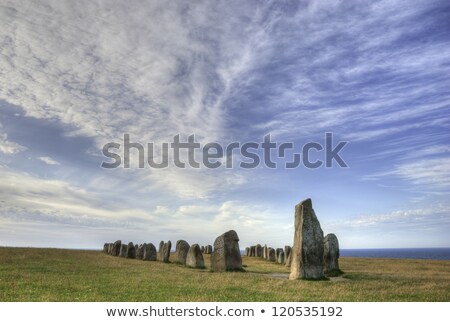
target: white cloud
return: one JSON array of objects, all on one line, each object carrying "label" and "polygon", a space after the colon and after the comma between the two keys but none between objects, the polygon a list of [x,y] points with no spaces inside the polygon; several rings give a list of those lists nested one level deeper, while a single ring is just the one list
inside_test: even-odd
[{"label": "white cloud", "polygon": [[0,122],[0,152],[4,154],[15,154],[23,151],[27,149],[26,148],[16,143],[9,140],[7,135],[3,130],[2,124]]},{"label": "white cloud", "polygon": [[56,161],[50,157],[46,156],[42,156],[44,157],[38,157],[38,161],[39,160],[49,165],[59,165],[61,164],[57,161]]}]

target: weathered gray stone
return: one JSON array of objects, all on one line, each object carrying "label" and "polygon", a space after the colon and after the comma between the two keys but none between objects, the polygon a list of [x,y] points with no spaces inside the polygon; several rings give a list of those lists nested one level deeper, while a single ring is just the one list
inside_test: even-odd
[{"label": "weathered gray stone", "polygon": [[197,268],[201,269],[205,268],[204,259],[200,248],[198,244],[193,244],[189,249],[186,259],[186,266],[193,268]]},{"label": "weathered gray stone", "polygon": [[282,252],[283,252],[283,248],[277,248],[276,251],[276,258],[278,259],[279,254]]},{"label": "weathered gray stone", "polygon": [[323,234],[320,224],[313,209],[311,199],[307,199],[295,206],[295,222],[294,245],[292,251],[292,259],[289,279],[303,278],[308,279],[320,279],[324,277],[323,266],[323,257],[324,253]]},{"label": "weathered gray stone", "polygon": [[107,253],[108,249],[108,243],[105,243],[103,247],[103,252],[106,253]]},{"label": "weathered gray stone", "polygon": [[201,246],[201,252],[204,253],[205,253],[205,246]]},{"label": "weathered gray stone", "polygon": [[262,248],[260,244],[257,244],[255,247],[255,256],[258,257],[262,257]]},{"label": "weathered gray stone", "polygon": [[164,241],[160,241],[158,251],[160,253],[162,253],[163,249],[163,247],[165,243]]},{"label": "weathered gray stone", "polygon": [[149,243],[143,245],[143,260],[150,261],[156,261],[157,259],[157,254],[155,246],[151,243]]},{"label": "weathered gray stone", "polygon": [[291,252],[291,248],[292,250],[291,246],[285,245],[284,250],[285,255],[285,259],[286,261],[289,256]]},{"label": "weathered gray stone", "polygon": [[211,267],[212,271],[220,272],[227,271],[243,271],[242,262],[239,245],[239,238],[237,234],[234,230],[231,230],[216,238],[214,245],[214,250],[211,256]]},{"label": "weathered gray stone", "polygon": [[277,263],[280,264],[284,264],[285,259],[285,255],[284,251],[281,251],[278,255],[277,259]]},{"label": "weathered gray stone", "polygon": [[275,249],[274,249],[270,247],[269,247],[267,251],[268,255],[268,260],[272,262],[276,262],[276,254]]},{"label": "weathered gray stone", "polygon": [[338,261],[339,257],[339,245],[338,240],[335,234],[327,234],[324,239],[324,254],[323,258],[324,266],[325,273],[340,272],[339,267]]},{"label": "weathered gray stone", "polygon": [[144,247],[144,246],[142,243],[141,246],[140,244],[136,250],[136,259],[143,259]]},{"label": "weathered gray stone", "polygon": [[131,242],[128,244],[126,256],[128,258],[132,258],[132,259],[136,258],[136,250],[135,245]]},{"label": "weathered gray stone", "polygon": [[118,241],[114,242],[112,250],[112,255],[115,256],[119,256],[119,254],[121,250],[121,240],[116,240]]},{"label": "weathered gray stone", "polygon": [[186,264],[186,259],[190,246],[185,240],[178,240],[176,244],[175,257],[175,262],[180,263],[184,265]]},{"label": "weathered gray stone", "polygon": [[246,247],[245,250],[245,256],[249,256],[250,252],[250,248],[248,247]]},{"label": "weathered gray stone", "polygon": [[118,256],[122,257],[126,257],[127,253],[127,248],[129,247],[125,244],[121,244],[120,247],[119,255]]},{"label": "weathered gray stone", "polygon": [[162,261],[166,263],[168,263],[170,258],[171,245],[171,241],[166,242],[168,243],[164,243],[162,250]]},{"label": "weathered gray stone", "polygon": [[212,245],[207,245],[206,248],[206,254],[212,254],[213,250],[213,249]]},{"label": "weathered gray stone", "polygon": [[250,256],[253,257],[255,256],[256,250],[256,246],[251,246],[250,249]]},{"label": "weathered gray stone", "polygon": [[286,265],[286,267],[290,267],[291,266],[292,258],[292,251],[291,251],[286,259],[285,267]]},{"label": "weathered gray stone", "polygon": [[263,257],[264,259],[268,259],[268,249],[267,245],[264,245],[263,250]]}]

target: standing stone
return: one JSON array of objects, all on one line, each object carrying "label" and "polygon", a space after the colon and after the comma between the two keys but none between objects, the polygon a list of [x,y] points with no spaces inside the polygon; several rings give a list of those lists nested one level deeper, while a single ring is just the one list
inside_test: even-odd
[{"label": "standing stone", "polygon": [[264,245],[263,250],[263,258],[266,259],[268,258],[268,249],[267,245]]},{"label": "standing stone", "polygon": [[227,271],[243,271],[242,262],[239,245],[238,243],[239,239],[237,233],[233,230],[231,230],[216,238],[214,245],[214,250],[211,257],[211,267],[212,271],[220,272]]},{"label": "standing stone", "polygon": [[115,256],[119,256],[121,249],[121,240],[116,240],[118,241],[114,242],[112,251],[112,255]]},{"label": "standing stone", "polygon": [[186,260],[187,254],[189,250],[190,246],[185,240],[178,240],[176,244],[175,258],[175,262],[180,263],[184,265],[186,264]]},{"label": "standing stone", "polygon": [[246,247],[245,250],[245,256],[249,256],[250,252],[250,248],[248,247]]},{"label": "standing stone", "polygon": [[141,246],[140,244],[136,250],[136,259],[143,259],[144,246],[142,243]]},{"label": "standing stone", "polygon": [[268,260],[272,262],[276,262],[276,254],[275,249],[274,249],[270,247],[268,249]]},{"label": "standing stone", "polygon": [[285,259],[287,259],[287,257],[289,257],[291,250],[292,249],[291,246],[285,245],[284,250],[285,255]]},{"label": "standing stone", "polygon": [[291,251],[286,259],[285,267],[286,265],[286,267],[290,267],[291,266],[292,258],[292,251]]},{"label": "standing stone", "polygon": [[144,244],[143,247],[143,260],[150,261],[156,261],[157,259],[157,254],[155,246],[151,243],[147,244]]},{"label": "standing stone", "polygon": [[201,269],[205,268],[205,266],[203,256],[200,248],[198,244],[193,244],[189,249],[186,259],[186,266],[193,268],[197,268]]},{"label": "standing stone", "polygon": [[207,245],[206,248],[207,249],[206,253],[208,254],[212,254],[213,250],[213,249],[212,245]]},{"label": "standing stone", "polygon": [[131,241],[128,245],[126,255],[127,258],[136,258],[136,250],[135,246]]},{"label": "standing stone", "polygon": [[294,245],[292,251],[292,261],[289,279],[296,279],[301,278],[310,279],[320,279],[324,277],[323,268],[324,245],[323,242],[323,232],[313,209],[311,199],[307,199],[295,206],[295,222]]},{"label": "standing stone", "polygon": [[283,248],[277,248],[276,251],[276,258],[278,259],[279,254],[282,252],[283,252]]},{"label": "standing stone", "polygon": [[125,244],[121,244],[120,247],[119,255],[118,256],[122,257],[126,257],[127,253],[127,248],[129,247]]},{"label": "standing stone", "polygon": [[284,251],[281,251],[278,255],[277,259],[277,263],[280,264],[284,264],[285,256],[285,255]]},{"label": "standing stone", "polygon": [[255,248],[255,256],[258,257],[262,257],[262,246],[259,244],[257,244]]},{"label": "standing stone", "polygon": [[108,248],[108,244],[106,242],[103,247],[103,252],[106,253],[107,253]]},{"label": "standing stone", "polygon": [[339,245],[338,240],[335,234],[328,234],[324,239],[324,254],[323,258],[325,273],[340,272],[339,267],[338,261],[339,257]]},{"label": "standing stone", "polygon": [[164,241],[160,241],[158,251],[160,253],[162,253],[163,249],[163,247],[165,243]]},{"label": "standing stone", "polygon": [[205,253],[205,246],[201,246],[201,252],[204,253]]},{"label": "standing stone", "polygon": [[250,256],[253,257],[255,256],[256,250],[256,246],[251,246],[250,249]]},{"label": "standing stone", "polygon": [[165,242],[162,248],[162,261],[166,263],[170,262],[169,261],[171,248],[171,241],[169,240],[166,244]]}]

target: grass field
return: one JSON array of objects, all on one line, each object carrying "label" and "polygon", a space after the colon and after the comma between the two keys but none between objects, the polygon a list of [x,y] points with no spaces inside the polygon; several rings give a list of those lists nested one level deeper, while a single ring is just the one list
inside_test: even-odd
[{"label": "grass field", "polygon": [[207,269],[201,270],[191,269],[173,263],[150,262],[114,257],[98,251],[86,251],[57,249],[13,248],[0,247],[0,301],[214,301],[446,301],[450,301],[450,261],[344,258],[340,259],[341,268],[345,273],[342,278],[328,281],[290,281],[283,278],[289,270],[283,265],[273,264],[257,258],[242,257],[247,273],[213,273],[209,271],[209,255],[205,255]]}]

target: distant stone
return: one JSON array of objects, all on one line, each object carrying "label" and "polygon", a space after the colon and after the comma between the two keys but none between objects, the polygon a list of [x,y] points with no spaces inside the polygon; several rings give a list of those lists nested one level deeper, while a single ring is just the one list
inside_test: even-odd
[{"label": "distant stone", "polygon": [[263,258],[266,259],[268,258],[268,249],[267,245],[264,245],[263,250]]},{"label": "distant stone", "polygon": [[239,239],[237,233],[233,230],[231,230],[216,238],[214,245],[214,250],[211,257],[211,267],[212,271],[218,272],[229,271],[243,271],[242,262],[239,245]]},{"label": "distant stone", "polygon": [[158,251],[160,253],[162,253],[163,249],[163,247],[165,243],[164,241],[160,241]]},{"label": "distant stone", "polygon": [[105,243],[103,247],[103,252],[106,253],[108,252],[108,243]]},{"label": "distant stone", "polygon": [[180,263],[184,265],[186,264],[186,260],[187,254],[189,250],[190,246],[185,240],[178,240],[176,244],[175,257],[175,262]]},{"label": "distant stone", "polygon": [[250,249],[250,256],[253,257],[255,256],[256,252],[256,246],[251,246]]},{"label": "distant stone", "polygon": [[283,252],[283,248],[277,248],[276,251],[276,258],[278,259],[279,254],[282,252]]},{"label": "distant stone", "polygon": [[255,256],[258,257],[262,257],[262,246],[259,244],[257,244],[255,248]]},{"label": "distant stone", "polygon": [[127,250],[128,246],[125,244],[121,244],[120,247],[119,254],[118,256],[122,257],[126,257],[127,255]]},{"label": "distant stone", "polygon": [[250,249],[251,248],[247,247],[245,249],[245,256],[249,256],[250,254]]},{"label": "distant stone", "polygon": [[294,245],[292,250],[291,269],[289,279],[296,279],[301,278],[310,279],[320,279],[324,277],[323,262],[324,251],[323,234],[320,224],[313,209],[311,199],[307,199],[295,206],[295,222]]},{"label": "distant stone", "polygon": [[285,261],[285,265],[286,267],[290,267],[291,265],[292,259],[291,261],[292,257],[292,251],[291,251]]},{"label": "distant stone", "polygon": [[205,253],[205,246],[201,246],[201,252],[204,253]]},{"label": "distant stone", "polygon": [[115,256],[119,256],[121,249],[121,240],[116,240],[118,241],[114,242],[112,249],[112,255]]},{"label": "distant stone", "polygon": [[339,257],[339,245],[338,240],[335,234],[327,234],[324,239],[324,254],[323,258],[324,266],[325,273],[333,273],[340,272],[339,267],[338,261]]},{"label": "distant stone", "polygon": [[171,241],[166,242],[168,243],[164,243],[162,250],[162,261],[166,263],[170,262],[169,261],[171,248]]},{"label": "distant stone", "polygon": [[291,248],[292,250],[291,246],[285,245],[284,250],[285,255],[285,259],[286,261],[289,256],[291,252]]},{"label": "distant stone", "polygon": [[267,251],[268,256],[268,260],[272,262],[276,262],[276,253],[275,249],[274,249],[270,247],[269,247]]},{"label": "distant stone", "polygon": [[136,259],[143,259],[144,247],[144,246],[142,243],[141,246],[140,244],[136,250]]},{"label": "distant stone", "polygon": [[207,245],[206,248],[206,254],[212,254],[213,250],[213,249],[212,245]]},{"label": "distant stone", "polygon": [[148,261],[156,261],[157,259],[157,254],[155,246],[151,243],[147,244],[144,244],[143,247],[143,260]]},{"label": "distant stone", "polygon": [[132,259],[136,258],[136,250],[135,245],[131,242],[128,244],[126,256],[128,258],[132,258]]},{"label": "distant stone", "polygon": [[197,268],[201,269],[205,268],[204,259],[202,254],[201,249],[198,244],[193,244],[189,249],[186,259],[186,266],[193,268]]},{"label": "distant stone", "polygon": [[277,263],[280,264],[284,264],[285,259],[285,255],[284,251],[281,251],[278,255],[277,259]]}]

